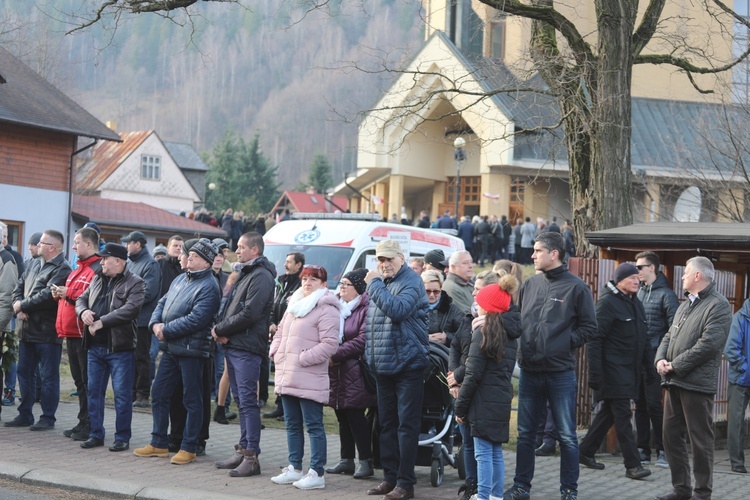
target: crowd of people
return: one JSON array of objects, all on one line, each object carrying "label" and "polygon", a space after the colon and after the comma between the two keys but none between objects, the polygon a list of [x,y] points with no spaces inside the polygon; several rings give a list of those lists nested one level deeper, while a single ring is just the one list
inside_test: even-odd
[{"label": "crowd of people", "polygon": [[[96,226],[78,229],[71,246],[77,257],[73,270],[63,256],[64,236],[54,229],[32,236],[31,257],[26,263],[0,247],[0,326],[9,345],[14,343],[10,325],[14,322],[20,402],[17,415],[4,426],[42,431],[54,428],[60,393],[60,359],[64,339],[79,402],[78,424],[63,433],[86,449],[105,446],[104,401],[110,377],[114,394],[116,421],[109,451],[120,452],[130,449],[133,406],[151,406],[153,421],[151,440],[132,452],[137,457],[171,458],[170,463],[185,466],[204,454],[215,399],[214,422],[239,419],[239,438],[227,458],[213,464],[235,478],[261,474],[261,408],[269,401],[268,382],[271,361],[274,367],[275,408],[262,416],[285,422],[289,464],[270,480],[302,489],[324,489],[326,474],[351,474],[355,480],[374,476],[376,464],[383,468],[383,480],[365,492],[391,500],[413,498],[424,385],[431,341],[451,351],[445,381],[455,401],[454,415],[463,439],[466,480],[459,493],[460,499],[530,499],[536,457],[560,451],[560,499],[578,497],[579,466],[604,469],[594,456],[610,426],[615,425],[628,479],[648,477],[652,450],[658,466],[670,467],[673,491],[658,499],[711,498],[714,440],[711,412],[722,352],[729,361],[729,448],[733,471],[744,472],[743,417],[749,398],[750,299],[733,318],[729,302],[715,290],[713,264],[703,256],[688,259],[682,282],[688,298],[681,305],[661,271],[657,253],[641,252],[634,263],[620,264],[595,305],[590,288],[566,268],[567,241],[555,223],[521,232],[521,239],[532,237],[530,258],[536,274],[524,280],[519,260],[504,258],[527,251],[508,253],[514,239],[492,252],[486,225],[497,224],[500,234],[515,232],[504,216],[499,221],[484,217],[471,232],[479,246],[479,260],[467,249],[446,257],[439,249],[407,261],[396,240],[378,242],[375,269],[352,269],[331,292],[327,270],[295,252],[286,256],[283,275],[277,276],[275,265],[264,256],[263,234],[251,230],[229,240],[171,238],[166,245],[150,254],[144,233],[133,231],[120,243],[101,244]],[[588,382],[598,406],[591,427],[580,445],[576,437],[576,349],[588,345]],[[517,460],[511,487],[504,491],[505,473],[502,444],[509,442],[514,370],[518,371]],[[323,407],[333,408],[339,425],[340,456],[329,461]],[[493,261],[493,268],[474,275],[474,262]],[[223,268],[235,242],[236,260],[228,273]],[[631,401],[636,401],[636,437],[630,424]],[[305,431],[309,445],[309,466],[304,469]],[[685,435],[693,454],[693,485]],[[239,414],[227,411],[233,397]],[[35,403],[40,402],[41,415],[34,417]]]}]

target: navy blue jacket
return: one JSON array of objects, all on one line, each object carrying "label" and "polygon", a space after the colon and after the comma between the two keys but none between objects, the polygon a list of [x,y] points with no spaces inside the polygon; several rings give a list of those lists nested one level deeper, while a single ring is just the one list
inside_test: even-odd
[{"label": "navy blue jacket", "polygon": [[149,321],[161,295],[161,270],[159,264],[153,257],[145,245],[138,253],[129,256],[128,270],[134,274],[140,277],[145,281],[146,289],[146,293],[142,309],[138,317],[137,322],[137,327],[145,327],[149,326]]},{"label": "navy blue jacket", "polygon": [[220,305],[221,295],[218,283],[211,268],[196,272],[188,272],[175,278],[167,294],[159,300],[149,322],[149,330],[157,323],[164,323],[163,333],[166,340],[160,341],[160,349],[182,357],[209,357],[211,352],[211,328]]},{"label": "navy blue jacket", "polygon": [[743,386],[750,386],[750,299],[747,299],[740,310],[734,315],[724,352],[729,364],[728,373],[728,379],[730,383]]},{"label": "navy blue jacket", "polygon": [[655,352],[672,323],[676,312],[679,306],[679,302],[677,297],[670,287],[669,283],[663,273],[659,272],[654,282],[650,285],[641,284],[637,296],[643,304],[648,325],[647,334],[649,343],[648,348]]},{"label": "navy blue jacket", "polygon": [[429,307],[423,282],[419,275],[404,264],[393,278],[384,279],[378,278],[372,279],[366,288],[370,299],[367,319],[366,338],[366,360],[375,372],[382,375],[392,375],[407,370],[424,369],[428,363],[428,311]]}]

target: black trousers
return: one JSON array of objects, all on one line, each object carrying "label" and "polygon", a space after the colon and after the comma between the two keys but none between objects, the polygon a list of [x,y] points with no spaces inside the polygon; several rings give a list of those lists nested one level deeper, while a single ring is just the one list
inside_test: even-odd
[{"label": "black trousers", "polygon": [[365,416],[365,409],[336,409],[335,412],[339,425],[341,449],[341,459],[355,459],[355,445],[356,447],[360,460],[372,459],[371,434],[371,425]]},{"label": "black trousers", "polygon": [[137,340],[135,354],[134,400],[138,399],[147,400],[149,399],[151,385],[150,354],[151,339],[152,335],[148,327],[137,327]]},{"label": "black trousers", "polygon": [[[170,401],[170,426],[169,441],[170,445],[179,448],[182,442],[187,416],[183,403],[183,387],[181,381],[173,392]],[[206,442],[209,438],[209,426],[211,419],[211,386],[214,375],[214,359],[209,357],[205,361],[203,365],[202,383],[203,401],[203,419],[198,441],[199,445],[205,447]]]},{"label": "black trousers", "polygon": [[77,417],[81,425],[89,426],[89,419],[87,389],[88,385],[87,367],[88,365],[87,351],[83,348],[83,338],[66,338],[67,353],[71,375],[74,381],[77,392],[79,403],[79,412]]},{"label": "black trousers", "polygon": [[579,446],[579,452],[581,456],[593,457],[603,441],[608,431],[614,424],[626,468],[633,468],[640,465],[640,460],[635,443],[631,421],[631,406],[630,399],[610,399],[603,401],[602,409],[595,417],[588,432]]},{"label": "black trousers", "polygon": [[[656,453],[663,450],[662,436],[663,418],[662,395],[661,378],[654,373],[653,382],[648,382],[644,379],[640,385],[639,392],[639,397],[636,403],[636,411],[635,416],[637,440],[637,447],[642,449],[647,456],[651,455],[651,445],[653,442],[653,448]],[[652,365],[649,369],[655,370]],[[653,434],[650,432],[653,428]]]}]

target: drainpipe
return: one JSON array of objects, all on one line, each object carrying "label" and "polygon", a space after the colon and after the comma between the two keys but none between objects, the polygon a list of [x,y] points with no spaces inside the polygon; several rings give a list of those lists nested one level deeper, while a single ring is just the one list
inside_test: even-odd
[{"label": "drainpipe", "polygon": [[[72,227],[72,204],[73,190],[74,168],[74,160],[77,155],[86,150],[94,146],[99,141],[94,137],[93,142],[75,151],[71,154],[70,161],[69,177],[68,198],[67,218],[66,229],[66,236],[69,240]],[[66,260],[69,260],[69,254],[71,246],[70,244],[66,245],[65,254]]]}]

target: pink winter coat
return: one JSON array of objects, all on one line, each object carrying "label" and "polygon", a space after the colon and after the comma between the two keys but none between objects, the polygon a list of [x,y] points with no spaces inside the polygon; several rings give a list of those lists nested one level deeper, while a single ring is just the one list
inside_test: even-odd
[{"label": "pink winter coat", "polygon": [[303,310],[301,318],[295,316],[297,302],[305,299],[301,288],[292,295],[288,309],[279,325],[271,346],[270,354],[275,364],[275,393],[307,399],[324,404],[328,403],[329,391],[328,361],[337,350],[341,318],[339,302],[333,294],[326,290],[309,312]]}]

